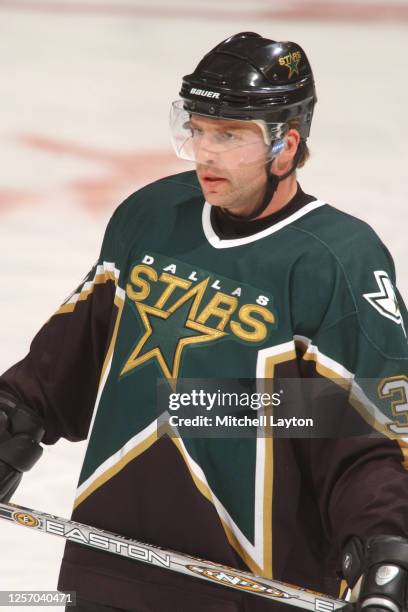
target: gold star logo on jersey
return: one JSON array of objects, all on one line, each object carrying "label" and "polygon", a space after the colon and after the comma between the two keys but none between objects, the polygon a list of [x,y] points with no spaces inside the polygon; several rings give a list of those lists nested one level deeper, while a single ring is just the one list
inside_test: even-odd
[{"label": "gold star logo on jersey", "polygon": [[[181,365],[184,348],[200,344],[206,344],[229,335],[237,338],[241,341],[258,344],[267,338],[270,326],[275,325],[275,314],[262,303],[268,297],[260,295],[254,303],[245,303],[240,306],[237,295],[230,295],[220,290],[219,279],[212,279],[208,276],[198,283],[178,276],[168,273],[170,266],[160,276],[154,268],[142,263],[134,266],[131,272],[129,282],[126,286],[126,294],[143,331],[130,355],[121,370],[121,376],[126,374],[152,360],[156,362],[173,388],[176,384]],[[149,304],[144,301],[150,296]]]},{"label": "gold star logo on jersey", "polygon": [[178,376],[182,354],[185,347],[215,340],[224,337],[226,333],[199,323],[193,320],[192,311],[194,307],[193,296],[188,301],[180,303],[178,307],[167,311],[139,302],[135,304],[144,327],[145,332],[132,352],[121,372],[122,375],[151,360],[155,359],[172,387]]}]

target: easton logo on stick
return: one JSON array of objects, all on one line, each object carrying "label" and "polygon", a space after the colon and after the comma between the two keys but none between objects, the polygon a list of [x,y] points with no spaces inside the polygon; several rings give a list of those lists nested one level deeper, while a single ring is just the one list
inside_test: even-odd
[{"label": "easton logo on stick", "polygon": [[171,568],[171,559],[169,554],[159,549],[156,551],[144,546],[140,543],[132,541],[120,536],[115,536],[107,532],[99,531],[92,532],[87,526],[73,522],[61,522],[55,519],[53,520],[45,519],[45,531],[52,534],[64,537],[68,540],[81,544],[86,544],[93,547],[148,563]]},{"label": "easton logo on stick", "polygon": [[34,528],[38,526],[40,521],[30,514],[21,512],[15,512],[12,516],[13,520],[23,526]]},{"label": "easton logo on stick", "polygon": [[186,567],[193,572],[199,574],[224,585],[229,586],[256,593],[263,593],[275,598],[298,598],[298,596],[291,595],[281,590],[263,584],[249,578],[244,578],[240,576],[224,570],[211,569],[206,567],[201,566],[187,565]]}]

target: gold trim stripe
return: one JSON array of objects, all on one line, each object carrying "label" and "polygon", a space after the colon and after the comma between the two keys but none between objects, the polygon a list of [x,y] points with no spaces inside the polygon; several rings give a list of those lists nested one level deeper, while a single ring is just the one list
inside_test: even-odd
[{"label": "gold trim stripe", "polygon": [[339,592],[338,597],[340,598],[344,598],[345,595],[348,588],[348,585],[346,581],[345,580],[341,580],[339,588]]},{"label": "gold trim stripe", "polygon": [[118,311],[112,336],[107,353],[106,354],[102,368],[99,385],[100,386],[104,377],[109,363],[113,354],[114,349],[116,342],[120,323],[123,311],[125,300],[116,293],[114,300],[114,304],[118,309]]},{"label": "gold trim stripe", "polygon": [[[273,576],[273,535],[272,531],[273,511],[274,462],[274,454],[272,427],[269,425],[269,431],[265,431],[265,466],[264,489],[264,504],[263,519],[264,523],[263,527],[264,535],[264,575],[272,580]],[[292,349],[283,353],[267,357],[265,361],[265,379],[271,380],[272,386],[275,373],[275,369],[278,364],[297,359],[296,350]]]}]

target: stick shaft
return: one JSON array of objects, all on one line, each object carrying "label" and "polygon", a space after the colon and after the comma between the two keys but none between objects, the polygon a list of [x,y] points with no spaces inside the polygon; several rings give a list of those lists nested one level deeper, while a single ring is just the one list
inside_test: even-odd
[{"label": "stick shaft", "polygon": [[166,550],[80,523],[14,504],[0,503],[0,519],[38,531],[55,535],[75,543],[173,571],[259,596],[300,608],[321,612],[331,612],[347,606],[344,601],[281,582],[251,575],[251,573],[186,555],[170,550]]}]

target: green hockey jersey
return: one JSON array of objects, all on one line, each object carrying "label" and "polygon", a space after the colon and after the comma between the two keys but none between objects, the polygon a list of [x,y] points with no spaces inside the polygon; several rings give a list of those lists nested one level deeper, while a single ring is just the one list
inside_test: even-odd
[{"label": "green hockey jersey", "polygon": [[[248,235],[225,238],[217,232],[211,207],[204,199],[194,172],[159,180],[132,195],[116,210],[108,225],[97,265],[34,338],[29,355],[0,378],[0,386],[16,394],[45,417],[47,429],[45,443],[55,443],[61,436],[73,441],[89,438],[72,518],[147,542],[335,595],[339,592],[338,564],[341,548],[352,534],[362,538],[380,533],[408,535],[408,375],[407,312],[396,289],[394,266],[387,250],[369,225],[315,198],[266,227]],[[201,438],[172,435],[168,428],[159,428],[158,381],[175,393],[182,379],[290,379],[326,379],[339,391],[344,418],[356,428],[365,427],[365,435],[282,437],[273,434],[245,437]],[[136,611],[270,610],[271,604],[259,598],[67,543],[59,586],[95,601]]]}]

